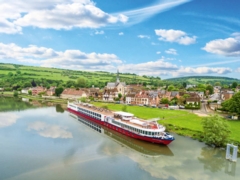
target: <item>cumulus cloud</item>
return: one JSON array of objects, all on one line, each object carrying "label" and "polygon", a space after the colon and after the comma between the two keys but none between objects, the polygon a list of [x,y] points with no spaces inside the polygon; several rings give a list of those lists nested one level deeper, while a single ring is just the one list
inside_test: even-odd
[{"label": "cumulus cloud", "polygon": [[236,69],[236,72],[240,73],[240,67]]},{"label": "cumulus cloud", "polygon": [[215,68],[209,67],[195,67],[197,68],[189,67],[180,67],[176,72],[172,72],[173,76],[186,75],[186,74],[190,75],[203,74],[218,74],[222,75],[223,74],[227,74],[232,72],[232,69],[225,67],[213,67]]},{"label": "cumulus cloud", "polygon": [[58,30],[62,29],[69,30],[75,27],[80,28],[97,28],[105,26],[110,24],[121,23],[125,23],[128,21],[128,17],[122,14],[112,15],[103,11],[97,7],[95,3],[90,0],[54,0],[50,1],[44,0],[37,0],[33,2],[29,0],[19,1],[10,0],[5,2],[1,3],[0,11],[1,15],[0,22],[0,33],[7,33],[12,34],[21,32],[21,27],[31,26],[45,29],[50,28]]},{"label": "cumulus cloud", "polygon": [[202,49],[210,53],[227,56],[240,56],[240,33],[233,33],[232,36],[234,37],[230,37],[225,39],[219,39],[213,40],[207,43],[206,44]]},{"label": "cumulus cloud", "polygon": [[179,30],[175,30],[171,29],[169,30],[163,29],[159,29],[154,31],[157,36],[161,36],[159,38],[160,41],[175,42],[179,44],[187,45],[194,44],[196,42],[196,38],[198,38],[195,36],[191,37],[187,35],[188,34],[183,31]]},{"label": "cumulus cloud", "polygon": [[150,36],[146,35],[138,35],[138,38],[144,39],[142,38],[150,39]]},{"label": "cumulus cloud", "polygon": [[38,64],[42,66],[49,67],[55,67],[80,69],[99,70],[99,68],[103,68],[103,70],[108,70],[105,68],[113,68],[117,64],[121,64],[122,62],[115,54],[111,54],[103,53],[102,54],[93,52],[91,53],[86,53],[79,50],[73,50],[57,51],[53,49],[44,47],[40,47],[32,45],[24,48],[12,43],[13,44],[6,44],[0,43],[0,59],[5,60],[13,60],[11,59],[17,60],[21,62],[32,63]]},{"label": "cumulus cloud", "polygon": [[72,133],[66,130],[66,128],[61,127],[57,125],[52,125],[44,123],[46,122],[37,121],[28,125],[28,129],[29,131],[33,130],[35,131],[41,136],[49,138],[61,138],[65,139],[69,138],[73,138]]},{"label": "cumulus cloud", "polygon": [[133,72],[140,75],[156,75],[167,74],[167,72],[176,70],[178,69],[177,65],[175,65],[171,63],[164,61],[163,57],[162,59],[155,61],[151,61],[143,63],[135,64],[125,64],[118,67],[121,72]]},{"label": "cumulus cloud", "polygon": [[159,51],[157,51],[156,54],[161,54],[161,52]]},{"label": "cumulus cloud", "polygon": [[0,113],[0,128],[1,128],[13,125],[14,124],[15,124],[18,118],[18,116],[14,114],[8,113]]},{"label": "cumulus cloud", "polygon": [[165,53],[170,54],[177,55],[177,50],[176,50],[172,48],[171,48],[167,50],[166,49]]},{"label": "cumulus cloud", "polygon": [[122,32],[119,33],[120,37],[121,36],[125,34]]}]

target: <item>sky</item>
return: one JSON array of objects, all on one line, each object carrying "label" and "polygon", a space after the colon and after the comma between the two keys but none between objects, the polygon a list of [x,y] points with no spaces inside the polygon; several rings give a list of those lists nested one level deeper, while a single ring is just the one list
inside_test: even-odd
[{"label": "sky", "polygon": [[0,63],[10,63],[35,66],[91,71],[102,71],[128,73],[158,77],[163,79],[187,76],[219,76],[235,78],[240,78],[240,0],[234,0],[136,0],[33,0],[0,0]]}]

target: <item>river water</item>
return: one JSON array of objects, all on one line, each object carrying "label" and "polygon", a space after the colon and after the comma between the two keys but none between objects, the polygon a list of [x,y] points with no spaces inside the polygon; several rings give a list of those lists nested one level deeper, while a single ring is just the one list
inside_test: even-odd
[{"label": "river water", "polygon": [[225,151],[208,147],[204,144],[192,139],[174,134],[176,140],[172,142],[169,146],[163,146],[144,142],[132,139],[96,125],[66,111],[60,105],[48,107],[47,103],[43,104],[38,102],[25,102],[8,98],[4,99],[0,98],[0,172],[0,180],[63,180],[67,179],[74,180],[126,180],[131,179],[146,180],[167,179],[172,180],[177,179],[184,180],[192,179],[196,180],[233,179],[240,179],[240,158],[236,164],[225,159]]}]

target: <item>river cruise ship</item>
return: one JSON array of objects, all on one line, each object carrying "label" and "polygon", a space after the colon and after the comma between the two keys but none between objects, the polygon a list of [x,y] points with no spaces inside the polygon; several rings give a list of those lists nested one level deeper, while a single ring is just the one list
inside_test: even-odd
[{"label": "river cruise ship", "polygon": [[68,110],[87,119],[88,120],[107,127],[113,130],[122,134],[133,138],[155,143],[167,145],[173,141],[174,137],[166,132],[165,131],[165,127],[159,124],[155,121],[150,121],[144,120],[134,117],[134,115],[130,113],[120,111],[114,112],[107,109],[101,108],[96,107],[91,104],[78,102],[68,102]]}]

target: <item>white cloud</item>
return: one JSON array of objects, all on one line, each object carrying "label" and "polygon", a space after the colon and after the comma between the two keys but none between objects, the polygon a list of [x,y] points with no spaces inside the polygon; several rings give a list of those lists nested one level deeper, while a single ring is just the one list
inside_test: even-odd
[{"label": "white cloud", "polygon": [[165,53],[170,54],[177,55],[177,50],[176,50],[172,48],[171,48],[167,50],[166,49]]},{"label": "white cloud", "polygon": [[127,24],[130,25],[136,24],[142,22],[147,19],[159,13],[164,12],[179,5],[180,5],[188,2],[192,0],[170,0],[166,1],[158,0],[156,3],[149,6],[143,8],[120,12],[120,14],[123,14],[129,18],[129,19]]},{"label": "white cloud", "polygon": [[138,38],[142,38],[143,40],[143,38],[150,39],[150,36],[146,35],[138,35]]},{"label": "white cloud", "polygon": [[13,44],[6,44],[0,43],[0,60],[17,60],[21,62],[33,63],[38,64],[41,66],[50,67],[55,67],[66,68],[79,69],[97,70],[101,69],[104,70],[115,69],[116,64],[121,64],[122,62],[115,54],[111,54],[103,53],[102,54],[93,52],[91,53],[85,53],[78,50],[74,50],[56,51],[50,48],[42,47],[31,45],[24,48],[12,43]]},{"label": "white cloud", "polygon": [[119,33],[120,37],[121,36],[125,34],[122,32]]},{"label": "white cloud", "polygon": [[159,51],[157,51],[156,54],[161,54],[161,52]]},{"label": "white cloud", "polygon": [[14,124],[15,124],[18,118],[18,116],[14,114],[8,113],[0,113],[0,128],[1,128],[13,125]]},{"label": "white cloud", "polygon": [[202,49],[210,53],[227,56],[240,56],[240,33],[233,33],[232,36],[234,36],[226,39],[219,39],[213,40],[207,43],[206,44]]},{"label": "white cloud", "polygon": [[50,1],[44,0],[37,0],[33,2],[29,0],[19,1],[9,0],[1,3],[0,12],[1,16],[0,21],[0,33],[5,33],[12,34],[21,32],[21,27],[31,26],[45,29],[50,28],[58,30],[62,29],[69,30],[75,27],[80,28],[97,28],[117,23],[125,23],[129,20],[125,15],[121,14],[112,15],[105,12],[98,8],[95,3],[90,0],[54,0]]},{"label": "white cloud", "polygon": [[66,128],[61,127],[57,125],[50,125],[40,121],[36,121],[28,125],[28,130],[33,130],[35,131],[41,136],[49,138],[62,138],[66,139],[69,138],[73,138],[72,133],[67,131]]},{"label": "white cloud", "polygon": [[196,41],[196,36],[190,37],[184,32],[180,30],[176,30],[170,29],[171,30],[161,29],[157,29],[159,30],[155,30],[156,35],[161,37],[159,39],[160,41],[175,42],[179,44],[187,45],[194,44]]},{"label": "white cloud", "polygon": [[233,71],[229,68],[221,67],[213,67],[215,68],[209,67],[195,67],[197,68],[189,67],[180,67],[177,71],[172,73],[174,77],[175,76],[184,75],[189,74],[187,75],[206,74],[221,74],[219,75],[231,73]]},{"label": "white cloud", "polygon": [[235,72],[240,73],[240,67],[235,70],[237,71]]},{"label": "white cloud", "polygon": [[126,64],[119,66],[118,67],[121,72],[133,72],[140,75],[157,75],[166,74],[170,71],[174,71],[178,69],[179,68],[175,65],[171,63],[165,61],[163,57],[162,58],[162,59],[155,61],[151,61],[143,63],[135,64]]},{"label": "white cloud", "polygon": [[101,35],[104,34],[104,31],[102,30],[100,31],[95,31],[96,36],[97,35]]}]

